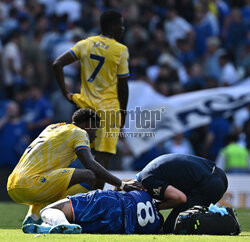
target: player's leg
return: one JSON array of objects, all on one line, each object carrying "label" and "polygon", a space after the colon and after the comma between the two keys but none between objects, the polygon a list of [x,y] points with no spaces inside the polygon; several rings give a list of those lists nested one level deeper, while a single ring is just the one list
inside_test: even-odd
[{"label": "player's leg", "polygon": [[[90,170],[84,169],[86,170],[80,169],[75,169],[70,180],[67,190],[58,198],[62,198],[68,195],[73,195],[79,193],[83,193],[87,192],[93,188],[95,184],[95,174]],[[45,207],[48,203],[47,201],[45,204],[34,204],[30,206],[25,220],[23,224],[26,224],[33,220],[36,224],[36,221],[41,222],[38,220],[40,216],[39,215],[41,209]],[[63,189],[63,185],[59,186]],[[52,198],[51,201],[53,202]]]},{"label": "player's leg", "polygon": [[49,205],[41,211],[41,216],[44,222],[50,226],[50,228],[33,224],[24,226],[24,232],[29,233],[66,233],[72,233],[78,231],[79,225],[81,225],[84,232],[91,233],[122,233],[124,229],[124,213],[121,199],[119,197],[119,193],[114,191],[105,191],[97,190],[87,194],[78,194]]},{"label": "player's leg", "polygon": [[[67,190],[58,198],[66,197],[68,195],[73,195],[79,193],[85,193],[92,189],[94,187],[95,181],[95,175],[92,171],[85,169],[86,170],[80,169],[75,169],[70,180]],[[44,204],[34,204],[29,207],[29,210],[23,223],[23,225],[27,224],[28,223],[35,223],[40,224],[41,222],[39,214],[41,209],[45,207],[48,203],[48,202]]]},{"label": "player's leg", "polygon": [[82,232],[81,226],[80,226],[76,224],[71,224],[68,222],[73,220],[73,214],[69,200],[69,199],[65,198],[49,205],[43,209],[41,210],[40,214],[43,221],[43,225],[29,224],[23,226],[23,231],[26,233],[53,233],[74,234],[78,234]]},{"label": "player's leg", "polygon": [[80,225],[76,224],[72,224],[69,222],[73,222],[74,215],[71,206],[70,202],[68,198],[61,200],[48,206],[41,211],[41,217],[43,221],[51,225],[52,226],[49,232],[50,233],[54,233],[73,234],[78,234],[82,232],[82,229]]},{"label": "player's leg", "polygon": [[66,197],[68,195],[72,195],[78,193],[88,192],[94,186],[95,182],[95,175],[91,170],[83,169],[66,168],[64,169],[59,169],[36,176],[35,180],[30,182],[35,185],[30,189],[26,189],[27,191],[23,192],[22,197],[27,205],[27,201],[31,205],[23,224],[32,223],[39,223],[42,221],[36,219],[39,218],[39,213],[41,209],[50,203]]},{"label": "player's leg", "polygon": [[[43,221],[53,226],[61,223],[65,223],[68,224],[74,221],[74,216],[73,211],[71,206],[70,201],[68,198],[64,198],[47,206],[40,211],[40,214]],[[54,211],[57,210],[61,212],[58,216],[53,216],[52,214],[54,213],[50,213],[47,211]],[[63,216],[62,214],[63,212]]]},{"label": "player's leg", "polygon": [[121,233],[124,228],[124,213],[121,199],[118,192],[113,191],[109,190],[105,191],[100,190],[96,190],[91,192],[87,194],[78,194],[73,196],[69,196],[70,201],[72,208],[74,217],[73,218],[73,222],[77,224],[81,225],[83,231],[87,233]]},{"label": "player's leg", "polygon": [[214,172],[210,178],[206,183],[205,185],[200,188],[200,191],[204,194],[204,198],[210,202],[216,204],[223,196],[227,189],[228,185],[228,183],[226,175],[224,171],[218,168],[216,168]]},{"label": "player's leg", "polygon": [[29,209],[24,220],[22,224],[24,227],[24,225],[33,223],[34,224],[41,224],[42,222],[42,220],[40,218],[40,210],[45,206],[47,205],[45,204],[34,204],[29,206]]},{"label": "player's leg", "polygon": [[39,214],[40,210],[48,204],[39,203],[35,202],[34,195],[40,196],[39,195],[39,187],[36,187],[34,183],[32,177],[29,183],[34,185],[35,186],[24,188],[15,188],[8,191],[9,195],[12,199],[14,202],[29,205],[29,208],[22,225],[28,224],[30,223],[41,224],[41,219],[39,219],[40,215]]},{"label": "player's leg", "polygon": [[90,171],[92,170],[82,169],[75,169],[75,170],[70,181],[69,185],[67,189],[61,198],[63,198],[67,196],[68,195],[74,195],[78,193],[85,193],[93,189],[96,182],[96,178],[94,172]]},{"label": "player's leg", "polygon": [[94,186],[96,181],[96,177],[94,172],[90,170],[86,169],[75,169],[75,170],[70,180],[69,184],[68,189],[73,186],[77,184],[85,183],[87,188],[89,188],[88,190],[92,190],[90,188],[93,188]]},{"label": "player's leg", "polygon": [[30,204],[28,212],[23,222],[23,226],[32,223],[37,224],[41,224],[40,214],[40,210],[50,203],[58,200],[62,198],[66,192],[68,188],[71,179],[75,170],[76,169],[68,168],[66,169],[59,169],[48,172],[38,175],[37,175],[30,179],[30,184],[32,184],[32,188],[23,189],[22,195],[23,203]]},{"label": "player's leg", "polygon": [[[49,205],[41,211],[41,216],[44,222],[50,225],[51,227],[49,231],[51,233],[77,233],[80,224],[84,232],[91,233],[120,233],[123,231],[124,215],[122,203],[118,193],[113,191],[105,191],[97,190],[87,194],[78,194],[59,201]],[[31,229],[35,228],[36,232],[40,232],[42,227],[35,226],[37,227],[32,226]]]},{"label": "player's leg", "polygon": [[[109,111],[110,110],[103,112],[100,113],[101,122],[101,126],[97,131],[96,135],[97,137],[94,142],[95,156],[96,161],[98,161],[101,165],[107,169],[112,156],[116,154],[116,148],[118,141],[118,137],[120,130],[120,113],[113,110]],[[97,177],[96,188],[103,189],[104,185],[104,181],[98,178]]]}]

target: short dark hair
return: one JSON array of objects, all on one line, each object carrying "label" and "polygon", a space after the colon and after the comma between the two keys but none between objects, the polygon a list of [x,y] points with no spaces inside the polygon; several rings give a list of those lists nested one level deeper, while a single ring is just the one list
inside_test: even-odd
[{"label": "short dark hair", "polygon": [[81,108],[74,112],[73,116],[72,117],[72,122],[76,123],[77,124],[83,124],[83,123],[92,121],[94,123],[98,124],[100,122],[100,118],[93,110],[84,108]]},{"label": "short dark hair", "polygon": [[119,22],[122,17],[121,13],[118,12],[113,10],[107,10],[101,14],[100,20],[100,24],[101,32],[104,34],[109,33],[110,29],[111,26],[115,25]]}]

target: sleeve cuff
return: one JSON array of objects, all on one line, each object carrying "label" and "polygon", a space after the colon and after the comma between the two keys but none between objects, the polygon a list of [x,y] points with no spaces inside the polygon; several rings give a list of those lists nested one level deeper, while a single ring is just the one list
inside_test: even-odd
[{"label": "sleeve cuff", "polygon": [[167,183],[163,185],[161,189],[159,198],[163,201],[166,200],[165,197],[165,191],[169,185],[168,183]]},{"label": "sleeve cuff", "polygon": [[71,48],[70,51],[71,55],[72,54],[75,59],[78,59],[75,53]]},{"label": "sleeve cuff", "polygon": [[117,78],[120,78],[127,77],[131,75],[128,73],[125,74],[116,75],[119,77]]},{"label": "sleeve cuff", "polygon": [[75,151],[77,151],[81,149],[86,149],[90,150],[90,147],[86,146],[79,146],[75,148]]}]

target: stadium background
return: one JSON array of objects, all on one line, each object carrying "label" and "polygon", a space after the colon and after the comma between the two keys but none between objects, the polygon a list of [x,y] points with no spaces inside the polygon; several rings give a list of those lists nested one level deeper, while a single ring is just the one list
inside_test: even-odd
[{"label": "stadium background", "polygon": [[[66,0],[1,0],[0,5],[0,166],[1,200],[8,200],[5,187],[7,177],[18,161],[25,148],[39,133],[49,123],[65,121],[69,122],[75,107],[66,101],[61,94],[54,78],[51,66],[54,59],[67,50],[78,40],[94,35],[99,34],[99,17],[102,11],[111,8],[116,9],[122,13],[125,21],[126,30],[122,41],[129,49],[130,82],[145,81],[161,94],[168,97],[183,93],[204,89],[235,85],[248,77],[250,73],[250,0],[244,0],[157,0],[135,0],[131,1],[105,0],[88,1]],[[237,111],[229,117],[214,117],[210,124],[179,134],[165,141],[153,146],[139,157],[134,157],[125,138],[119,139],[117,155],[110,164],[110,170],[134,171],[139,170],[151,160],[160,154],[173,152],[194,154],[216,160],[221,150],[226,147],[228,135],[238,136],[238,143],[249,151],[250,147],[250,106]],[[80,71],[78,63],[64,68],[68,90],[78,91],[80,86]],[[242,176],[248,177],[249,171],[247,167]]]}]

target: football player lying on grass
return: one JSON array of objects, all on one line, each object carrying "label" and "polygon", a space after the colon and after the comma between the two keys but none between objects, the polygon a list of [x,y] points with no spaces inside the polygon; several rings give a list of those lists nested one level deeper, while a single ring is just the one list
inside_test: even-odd
[{"label": "football player lying on grass", "polygon": [[40,214],[43,221],[42,225],[34,224],[27,224],[23,226],[23,233],[49,233],[72,234],[86,233],[115,234],[155,234],[159,233],[163,223],[163,217],[157,210],[151,196],[146,191],[139,191],[121,192],[109,190],[105,191],[100,190],[97,190],[86,193],[80,193],[58,201],[49,205],[41,210]]}]

